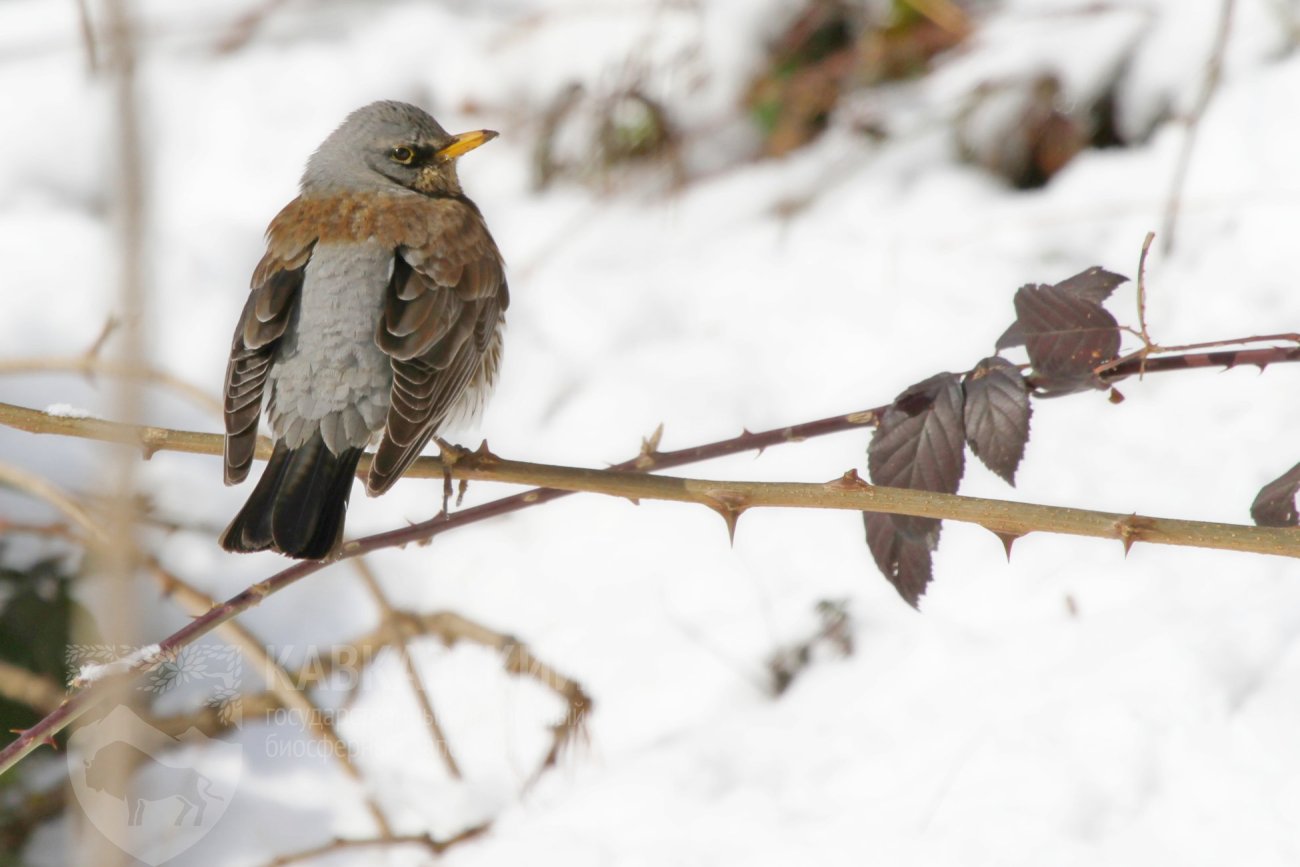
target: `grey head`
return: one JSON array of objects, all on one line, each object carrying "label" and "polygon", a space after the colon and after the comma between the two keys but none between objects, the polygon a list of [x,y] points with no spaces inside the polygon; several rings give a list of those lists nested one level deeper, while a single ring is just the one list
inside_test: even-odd
[{"label": "grey head", "polygon": [[461,191],[455,168],[458,157],[495,137],[496,133],[487,129],[454,135],[448,134],[433,117],[416,106],[396,101],[379,101],[355,110],[323,142],[309,160],[301,181],[302,193],[307,194],[339,189],[372,191],[400,187],[428,195],[459,195]]}]

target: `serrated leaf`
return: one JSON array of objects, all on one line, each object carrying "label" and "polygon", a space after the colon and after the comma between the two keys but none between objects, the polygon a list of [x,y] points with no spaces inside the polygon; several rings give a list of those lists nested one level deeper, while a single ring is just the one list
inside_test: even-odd
[{"label": "serrated leaf", "polygon": [[[868,470],[873,484],[954,494],[964,471],[964,400],[959,378],[951,373],[941,373],[905,389],[882,415],[868,450]],[[930,553],[937,545],[941,523],[935,519],[900,515],[884,516],[878,521],[869,514],[864,516],[869,546],[878,566],[907,602],[914,606],[931,578]]]},{"label": "serrated leaf", "polygon": [[998,356],[991,356],[980,361],[963,381],[964,401],[964,422],[966,439],[975,455],[992,471],[1012,485],[1028,439],[1031,413],[1028,387],[1017,366]]},{"label": "serrated leaf", "polygon": [[958,376],[946,372],[931,377],[904,390],[883,414],[871,440],[868,452],[868,468],[872,482],[881,485],[950,493],[955,492],[964,470],[964,438],[963,395]]},{"label": "serrated leaf", "polygon": [[1297,464],[1281,476],[1265,485],[1260,491],[1251,506],[1251,516],[1257,525],[1273,527],[1294,527],[1299,523],[1295,499],[1300,487],[1300,464]]},{"label": "serrated leaf", "polygon": [[1110,272],[1099,266],[1094,266],[1056,283],[1054,287],[1100,306],[1110,296],[1117,287],[1128,281],[1127,277]]},{"label": "serrated leaf", "polygon": [[[1055,288],[1096,305],[1100,305],[1113,293],[1114,289],[1128,280],[1126,277],[1107,271],[1099,266],[1093,266],[1081,272],[1054,284]],[[999,351],[1025,344],[1025,333],[1018,318],[998,339],[995,344],[995,349]],[[1025,288],[1029,288],[1035,284],[1028,284]]]},{"label": "serrated leaf", "polygon": [[1024,286],[1015,295],[1016,320],[1025,337],[1025,345],[1040,388],[1047,394],[1063,394],[1102,386],[1092,369],[1117,357],[1121,339],[1118,325],[1113,316],[1096,303],[1054,286]]},{"label": "serrated leaf", "polygon": [[[899,516],[877,513],[863,513],[867,544],[879,569],[907,603],[916,608],[932,577],[931,547],[926,542],[901,533],[893,519]],[[934,527],[933,543],[937,545],[940,521],[932,519],[920,519],[933,521]]]}]

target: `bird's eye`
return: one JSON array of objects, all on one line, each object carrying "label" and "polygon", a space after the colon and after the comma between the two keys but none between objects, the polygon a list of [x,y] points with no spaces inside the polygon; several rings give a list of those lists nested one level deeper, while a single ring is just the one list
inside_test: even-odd
[{"label": "bird's eye", "polygon": [[399,146],[393,148],[390,152],[390,158],[396,162],[403,165],[409,165],[415,160],[415,153],[412,148],[404,146]]}]

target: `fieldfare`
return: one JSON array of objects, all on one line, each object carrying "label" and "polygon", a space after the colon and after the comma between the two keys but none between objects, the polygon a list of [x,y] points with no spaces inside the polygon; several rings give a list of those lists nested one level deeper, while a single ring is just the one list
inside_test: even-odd
[{"label": "fieldfare", "polygon": [[275,449],[251,497],[220,538],[222,547],[236,553],[272,549],[294,558],[321,559],[340,541],[353,478],[365,446],[379,440],[366,480],[367,494],[387,492],[449,417],[477,412],[490,388],[498,366],[508,293],[502,258],[478,208],[463,193],[456,172],[457,158],[497,135],[487,129],[450,136],[431,116],[410,104],[376,102],[351,113],[310,158],[300,184],[300,194],[277,215],[267,229],[267,251],[253,273],[250,293],[235,331],[225,382],[225,484],[239,483],[247,476],[253,459],[264,396]]}]

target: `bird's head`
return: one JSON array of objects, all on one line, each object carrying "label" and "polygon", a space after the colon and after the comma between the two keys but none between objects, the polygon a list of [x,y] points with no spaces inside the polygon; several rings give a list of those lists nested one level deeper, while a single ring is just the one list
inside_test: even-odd
[{"label": "bird's head", "polygon": [[310,159],[301,182],[303,193],[322,192],[332,189],[381,189],[395,185],[427,195],[457,195],[461,193],[455,165],[459,157],[496,137],[497,132],[481,130],[450,135],[428,114],[415,106],[395,101],[381,101],[365,106],[351,113],[339,127],[327,137]]}]

